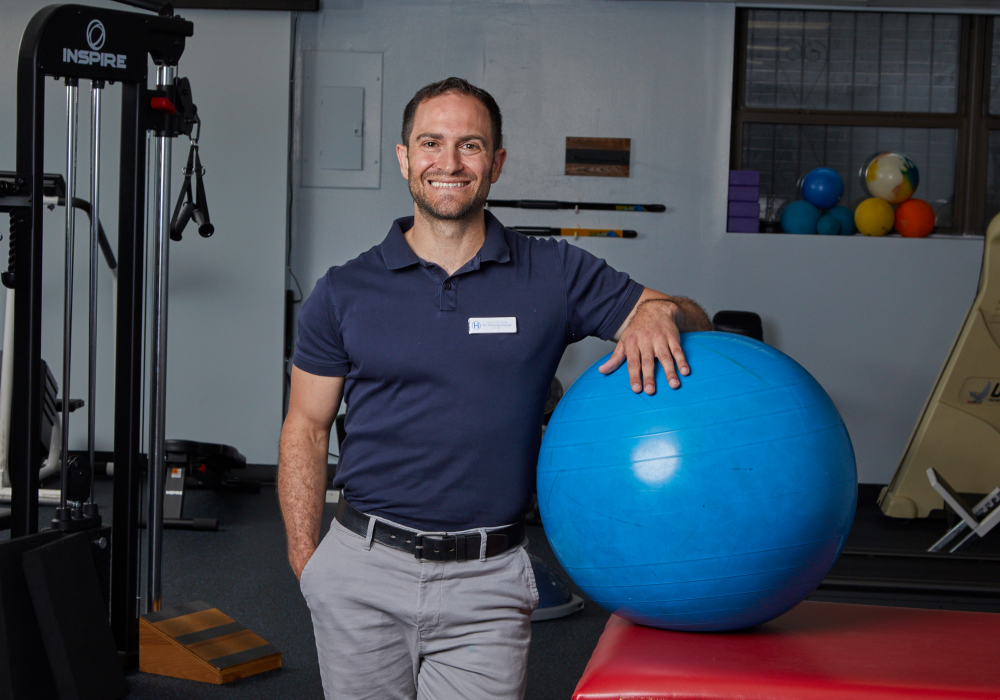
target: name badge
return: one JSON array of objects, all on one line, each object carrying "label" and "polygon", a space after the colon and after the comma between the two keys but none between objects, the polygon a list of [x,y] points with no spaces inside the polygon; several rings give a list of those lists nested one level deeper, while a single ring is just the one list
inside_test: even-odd
[{"label": "name badge", "polygon": [[516,317],[496,317],[488,318],[485,317],[481,318],[469,318],[469,334],[510,333],[517,333],[517,327]]}]

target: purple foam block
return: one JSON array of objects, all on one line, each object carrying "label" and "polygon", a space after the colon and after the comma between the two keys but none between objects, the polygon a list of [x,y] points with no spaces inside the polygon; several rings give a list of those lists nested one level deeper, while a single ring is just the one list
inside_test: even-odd
[{"label": "purple foam block", "polygon": [[737,185],[730,185],[729,190],[728,199],[732,201],[755,202],[759,201],[759,186]]},{"label": "purple foam block", "polygon": [[760,172],[747,170],[731,170],[729,176],[729,185],[759,186],[760,182]]},{"label": "purple foam block", "polygon": [[727,232],[738,232],[757,233],[761,229],[758,217],[728,217]]},{"label": "purple foam block", "polygon": [[750,218],[748,217],[759,218],[760,212],[760,206],[759,201],[752,202],[744,201],[730,201],[728,205],[728,216],[733,217]]}]

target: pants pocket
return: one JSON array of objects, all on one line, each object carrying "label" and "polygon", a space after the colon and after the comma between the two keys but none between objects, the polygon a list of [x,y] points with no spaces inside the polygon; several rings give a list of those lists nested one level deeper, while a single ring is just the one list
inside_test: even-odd
[{"label": "pants pocket", "polygon": [[307,598],[307,582],[308,574],[315,568],[314,564],[318,564],[318,558],[321,554],[326,539],[330,534],[329,530],[326,536],[321,539],[319,544],[300,573],[299,580],[300,592]]},{"label": "pants pocket", "polygon": [[524,567],[524,577],[529,593],[529,604],[530,610],[534,611],[538,607],[539,601],[539,594],[533,568],[530,557],[524,548],[520,547],[519,553],[523,561]]}]

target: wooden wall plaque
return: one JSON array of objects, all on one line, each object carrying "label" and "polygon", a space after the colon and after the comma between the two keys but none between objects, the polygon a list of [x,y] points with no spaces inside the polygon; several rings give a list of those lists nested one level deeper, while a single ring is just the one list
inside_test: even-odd
[{"label": "wooden wall plaque", "polygon": [[629,177],[630,157],[630,138],[623,138],[566,137],[566,162],[565,175],[613,177]]}]

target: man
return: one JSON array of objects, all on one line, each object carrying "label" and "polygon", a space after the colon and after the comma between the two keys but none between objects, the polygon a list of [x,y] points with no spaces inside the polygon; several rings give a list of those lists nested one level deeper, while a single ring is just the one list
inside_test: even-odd
[{"label": "man", "polygon": [[[597,258],[568,243],[526,237],[505,229],[484,207],[491,184],[499,179],[505,159],[500,111],[490,94],[454,77],[421,89],[406,107],[398,159],[415,203],[413,216],[396,220],[383,243],[322,277],[301,310],[288,413],[282,432],[278,489],[288,537],[289,558],[312,614],[326,698],[463,698],[522,698],[532,612],[539,598],[524,548],[523,516],[532,493],[545,395],[566,345],[590,334],[619,343],[602,371],[609,374],[626,361],[633,391],[655,392],[654,362],[658,357],[673,388],[689,370],[678,340],[680,331],[712,329],[702,309],[689,300],[644,289]],[[334,484],[343,491],[333,526],[319,543],[330,427],[346,395],[347,430]]]}]

